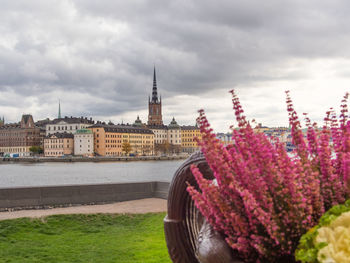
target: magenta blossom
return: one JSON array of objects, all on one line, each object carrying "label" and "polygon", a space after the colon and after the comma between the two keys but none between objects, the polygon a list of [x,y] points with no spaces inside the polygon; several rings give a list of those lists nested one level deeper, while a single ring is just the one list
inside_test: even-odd
[{"label": "magenta blossom", "polygon": [[347,105],[348,94],[344,97],[339,121],[332,110],[327,113],[324,126],[320,129],[306,117],[307,127],[307,133],[305,138],[288,92],[287,93],[287,107],[292,138],[292,143],[297,147],[293,156],[288,155],[284,145],[277,140],[272,143],[264,134],[255,132],[245,117],[238,98],[232,90],[233,106],[239,129],[233,130],[232,138],[233,144],[226,147],[218,140],[210,127],[203,110],[197,120],[202,136],[198,142],[214,175],[216,182],[205,179],[197,167],[193,166],[192,171],[198,183],[199,191],[189,185],[188,190],[197,207],[214,228],[225,235],[227,242],[236,253],[246,262],[280,262],[281,258],[292,258],[300,237],[309,229],[318,223],[319,219],[325,211],[334,205],[344,202],[349,195],[350,161],[350,123],[347,119]]}]

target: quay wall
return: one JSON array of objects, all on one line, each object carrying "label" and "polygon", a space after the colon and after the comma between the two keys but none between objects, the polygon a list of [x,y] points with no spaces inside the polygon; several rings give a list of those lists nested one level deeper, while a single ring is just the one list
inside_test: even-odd
[{"label": "quay wall", "polygon": [[0,162],[26,162],[30,163],[43,162],[106,162],[129,161],[153,161],[160,160],[158,161],[167,160],[180,160],[188,158],[188,155],[182,156],[148,156],[126,157],[90,157],[92,158],[86,157],[18,157],[12,158],[6,157],[0,158]]},{"label": "quay wall", "polygon": [[33,187],[7,188],[0,188],[0,210],[17,209],[42,208],[54,206],[64,206],[90,204],[106,203],[126,201],[155,197],[160,198],[167,199],[168,193],[169,183],[163,182],[139,182],[135,183],[102,184],[86,185],[71,185],[55,186]]}]

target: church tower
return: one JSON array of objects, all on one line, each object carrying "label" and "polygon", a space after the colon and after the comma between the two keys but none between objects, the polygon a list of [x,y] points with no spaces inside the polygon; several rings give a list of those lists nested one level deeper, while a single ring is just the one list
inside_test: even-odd
[{"label": "church tower", "polygon": [[161,107],[161,99],[160,97],[158,101],[157,87],[156,76],[155,66],[154,69],[153,83],[152,96],[152,101],[149,97],[149,110],[148,121],[148,125],[152,126],[155,125],[163,125]]}]

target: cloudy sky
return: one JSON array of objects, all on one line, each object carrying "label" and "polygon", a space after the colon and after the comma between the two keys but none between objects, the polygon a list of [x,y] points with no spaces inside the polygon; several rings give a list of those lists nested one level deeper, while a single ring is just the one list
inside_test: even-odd
[{"label": "cloudy sky", "polygon": [[163,120],[167,125],[174,115],[179,124],[194,124],[198,109],[203,108],[216,131],[226,131],[233,122],[233,114],[229,89],[235,89],[249,118],[268,126],[287,126],[287,118],[284,90],[290,90],[298,113],[308,112],[313,120],[320,121],[329,107],[338,108],[343,95],[350,89],[350,2],[334,0],[292,0],[288,1],[272,0],[213,1],[207,0],[132,0],[128,1],[64,0],[0,0],[0,116],[4,115],[7,121],[14,122],[19,120],[22,113],[31,113],[36,120],[57,117],[58,99],[61,99],[62,114],[69,116],[91,116],[96,120],[133,122],[139,114],[143,121],[147,121],[147,100],[152,88],[153,66],[157,69],[158,88],[163,100]]}]

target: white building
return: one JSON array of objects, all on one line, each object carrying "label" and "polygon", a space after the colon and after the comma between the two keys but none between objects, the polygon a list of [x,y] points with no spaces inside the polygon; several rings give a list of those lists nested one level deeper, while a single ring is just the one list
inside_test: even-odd
[{"label": "white building", "polygon": [[87,156],[92,156],[94,152],[94,136],[92,131],[88,129],[80,129],[75,132],[74,137],[74,155]]},{"label": "white building", "polygon": [[82,118],[69,117],[65,117],[63,118],[59,118],[55,119],[49,123],[45,125],[46,135],[47,136],[56,133],[63,133],[65,132],[74,134],[77,130],[83,129],[88,127],[94,124],[94,122],[91,118],[89,119],[81,117]]},{"label": "white building", "polygon": [[155,144],[162,144],[168,141],[168,133],[167,128],[164,124],[164,126],[150,126],[150,128],[154,134],[154,140]]},{"label": "white building", "polygon": [[169,144],[177,146],[181,146],[181,126],[176,123],[174,116],[171,122],[168,126],[167,135],[167,139],[169,143]]},{"label": "white building", "polygon": [[171,122],[168,126],[164,125],[156,125],[148,126],[149,130],[150,128],[154,134],[154,140],[155,144],[163,144],[167,142],[168,144],[176,146],[181,145],[181,129],[180,125],[178,125],[174,118],[173,118]]}]

